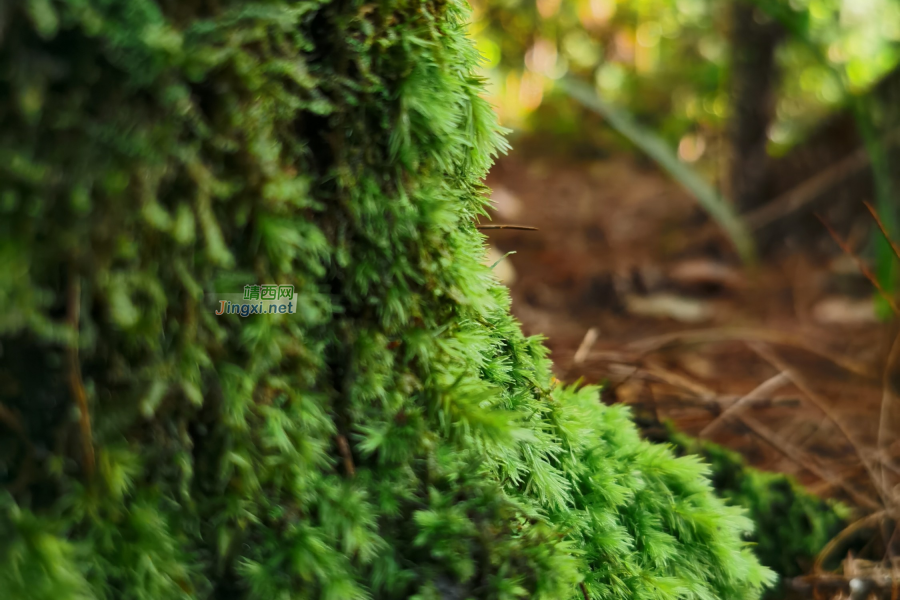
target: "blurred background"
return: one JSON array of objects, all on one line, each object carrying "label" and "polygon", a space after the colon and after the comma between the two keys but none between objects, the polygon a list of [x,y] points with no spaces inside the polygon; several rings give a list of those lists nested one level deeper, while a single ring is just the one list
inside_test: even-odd
[{"label": "blurred background", "polygon": [[[898,597],[895,527],[900,485],[900,345],[897,341],[897,250],[897,207],[900,196],[900,1],[876,0],[472,0],[471,32],[483,57],[488,94],[512,140],[513,150],[498,161],[489,178],[493,211],[482,223],[491,245],[487,260],[512,291],[513,311],[529,334],[546,336],[560,379],[604,385],[603,401],[630,404],[646,437],[671,441],[671,425],[695,439],[717,443],[762,472],[787,474],[819,497],[840,501],[850,511],[839,528],[818,534],[805,560],[784,547],[767,550],[769,563],[785,561],[779,572],[797,577],[790,592],[811,597]],[[787,515],[791,509],[763,504],[762,512]],[[776,518],[764,527],[788,527]]]}]

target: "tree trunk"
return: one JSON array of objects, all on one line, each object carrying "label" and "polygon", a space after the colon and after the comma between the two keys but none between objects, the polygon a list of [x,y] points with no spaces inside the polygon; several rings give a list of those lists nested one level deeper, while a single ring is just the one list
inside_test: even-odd
[{"label": "tree trunk", "polygon": [[733,114],[731,125],[732,159],[730,169],[730,181],[732,196],[740,212],[750,210],[764,202],[768,159],[767,153],[768,131],[774,113],[777,72],[775,61],[775,52],[782,35],[782,26],[769,19],[751,3],[740,0],[734,0],[732,7],[732,71],[731,80]]}]

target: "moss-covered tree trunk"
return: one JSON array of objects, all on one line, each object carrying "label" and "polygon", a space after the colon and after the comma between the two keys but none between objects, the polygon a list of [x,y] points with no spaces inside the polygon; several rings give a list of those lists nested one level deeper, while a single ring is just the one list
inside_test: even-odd
[{"label": "moss-covered tree trunk", "polygon": [[[625,409],[603,407],[595,389],[566,389],[553,380],[541,341],[524,338],[509,312],[509,296],[481,261],[485,246],[472,221],[485,209],[481,180],[503,142],[474,71],[478,56],[464,34],[466,9],[458,0],[445,1],[13,0],[0,4],[0,586],[3,600],[468,598],[753,599],[768,576],[741,540],[749,521],[713,495],[702,464],[640,440]],[[269,285],[288,286],[291,314],[216,314],[227,294],[265,295]]]}]

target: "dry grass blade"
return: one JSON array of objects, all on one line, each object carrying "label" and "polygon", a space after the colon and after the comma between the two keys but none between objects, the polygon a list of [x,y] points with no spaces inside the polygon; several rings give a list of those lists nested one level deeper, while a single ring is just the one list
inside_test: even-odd
[{"label": "dry grass blade", "polygon": [[594,361],[612,363],[631,364],[640,359],[640,356],[632,352],[623,352],[608,350],[589,350],[585,355],[583,361]]},{"label": "dry grass blade", "polygon": [[896,258],[900,261],[900,250],[892,239],[874,207],[868,202],[864,200],[864,204],[874,219],[882,234],[890,246]]},{"label": "dry grass blade", "polygon": [[700,431],[697,437],[701,438],[707,436],[721,424],[725,420],[735,415],[735,411],[739,408],[754,400],[764,397],[778,390],[788,383],[789,379],[785,373],[779,373],[761,384],[744,396],[739,399],[714,419]]},{"label": "dry grass blade", "polygon": [[853,484],[825,469],[819,466],[802,452],[783,440],[759,421],[747,415],[737,416],[748,428],[778,451],[802,467],[828,483],[832,486],[841,488],[860,505],[872,509],[880,509],[881,505],[875,500],[857,490]]},{"label": "dry grass blade", "polygon": [[865,467],[885,506],[887,506],[887,495],[880,481],[876,476],[874,466],[855,438],[847,428],[840,416],[834,411],[829,402],[816,393],[801,374],[782,360],[764,344],[748,342],[748,346],[764,360],[786,375],[795,386],[833,423],[852,446],[861,464]]},{"label": "dry grass blade", "polygon": [[677,182],[687,190],[728,235],[738,253],[745,262],[752,263],[756,262],[756,252],[753,239],[740,217],[729,203],[695,170],[679,159],[677,153],[668,147],[667,143],[653,131],[642,126],[628,113],[620,107],[615,106],[599,96],[594,86],[573,78],[565,78],[559,81],[560,87],[574,99],[589,109],[601,115],[610,125],[651,158]]},{"label": "dry grass blade", "polygon": [[754,433],[782,454],[832,486],[841,488],[861,506],[871,509],[882,509],[881,504],[859,491],[855,486],[828,470],[819,466],[804,453],[787,442],[759,421],[746,415],[735,416]]},{"label": "dry grass blade", "polygon": [[692,379],[667,369],[652,361],[647,361],[642,369],[646,373],[658,379],[663,382],[688,391],[700,397],[701,399],[708,400],[715,398],[717,395],[715,391]]},{"label": "dry grass blade", "polygon": [[849,246],[836,232],[822,216],[816,215],[819,220],[826,228],[831,236],[844,252],[853,259],[862,273],[876,289],[882,297],[888,304],[895,315],[900,316],[900,310],[892,298],[878,281],[874,275],[865,264],[853,251]]},{"label": "dry grass blade", "polygon": [[671,346],[736,341],[756,341],[798,348],[826,359],[852,373],[871,379],[875,379],[881,376],[880,369],[877,373],[868,365],[828,351],[822,344],[814,345],[802,337],[779,331],[735,327],[737,328],[721,328],[676,332],[639,340],[630,344],[628,349],[645,355]]}]

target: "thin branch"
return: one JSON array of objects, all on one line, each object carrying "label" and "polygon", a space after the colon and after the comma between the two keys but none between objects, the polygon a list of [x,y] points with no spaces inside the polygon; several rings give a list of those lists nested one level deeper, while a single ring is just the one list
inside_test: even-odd
[{"label": "thin branch", "polygon": [[795,448],[769,429],[759,421],[747,415],[739,415],[735,418],[739,420],[758,436],[782,454],[829,484],[841,488],[851,497],[862,506],[872,509],[882,509],[881,505],[876,501],[861,493],[852,485],[841,478],[836,476],[828,470],[821,467],[811,460],[800,450]]},{"label": "thin branch", "polygon": [[860,462],[864,466],[885,506],[887,506],[886,490],[883,489],[875,475],[874,467],[870,462],[855,438],[846,427],[839,415],[835,412],[827,401],[817,394],[802,376],[783,361],[769,348],[763,344],[755,343],[747,343],[749,347],[764,360],[786,375],[794,385],[804,393],[828,419],[832,421],[853,448]]},{"label": "thin branch", "polygon": [[703,400],[713,400],[717,395],[715,391],[692,379],[675,372],[666,369],[656,362],[647,360],[645,364],[644,371],[667,384],[686,390],[698,396]]},{"label": "thin branch", "polygon": [[[822,194],[830,189],[835,185],[864,170],[872,162],[865,147],[860,147],[849,155],[819,172],[788,191],[771,200],[761,207],[746,214],[743,218],[748,228],[752,230],[757,230],[775,221],[796,212],[820,198]],[[900,130],[895,130],[884,137],[883,141],[889,148],[897,143]]]},{"label": "thin branch", "polygon": [[502,224],[496,225],[477,225],[475,229],[482,230],[499,230],[503,229],[512,230],[537,231],[540,229],[530,226]]},{"label": "thin branch", "polygon": [[681,345],[736,341],[758,341],[799,348],[822,357],[855,374],[872,379],[880,377],[880,373],[876,374],[868,365],[828,351],[823,344],[810,344],[808,340],[786,332],[769,330],[734,327],[718,328],[676,332],[643,339],[629,344],[629,349],[645,355],[675,345]]},{"label": "thin branch", "polygon": [[817,214],[816,216],[819,220],[826,228],[832,237],[845,253],[853,259],[864,276],[868,279],[891,308],[895,315],[900,316],[900,311],[893,299],[880,284],[878,280],[865,264],[853,251],[849,246],[837,233],[824,218]]},{"label": "thin branch", "polygon": [[[743,399],[743,407],[761,407],[765,408],[778,407],[789,407],[793,408],[799,405],[799,399],[793,398],[776,398],[770,397],[748,398],[744,396],[721,396],[709,399],[694,397],[685,397],[667,394],[661,399],[657,398],[655,402],[659,407],[680,409],[687,408],[693,408],[702,409],[714,413],[713,417],[720,416],[723,411],[729,408],[737,401]],[[645,403],[640,400],[631,404],[641,408]],[[657,380],[657,378],[648,376],[642,379],[648,379]],[[729,419],[735,415],[729,415]]]},{"label": "thin branch", "polygon": [[751,230],[757,230],[797,211],[821,197],[821,195],[836,184],[861,171],[869,164],[869,157],[864,148],[859,148],[849,156],[804,181],[795,187],[771,200],[761,207],[754,210],[743,218]]},{"label": "thin branch", "polygon": [[773,393],[783,387],[789,380],[786,374],[782,372],[769,379],[761,384],[731,405],[707,425],[698,433],[697,437],[702,438],[707,436],[724,421],[734,415],[737,409],[752,401],[766,396]]},{"label": "thin branch", "polygon": [[81,435],[84,466],[88,479],[92,479],[94,471],[95,461],[90,414],[87,402],[87,397],[82,379],[78,352],[81,286],[79,276],[70,270],[67,305],[67,322],[74,332],[74,338],[67,350],[68,374],[70,391],[79,409],[79,420]]},{"label": "thin branch", "polygon": [[896,258],[900,261],[900,250],[892,239],[874,207],[867,201],[864,201],[864,204],[871,214],[884,237],[889,244]]}]

